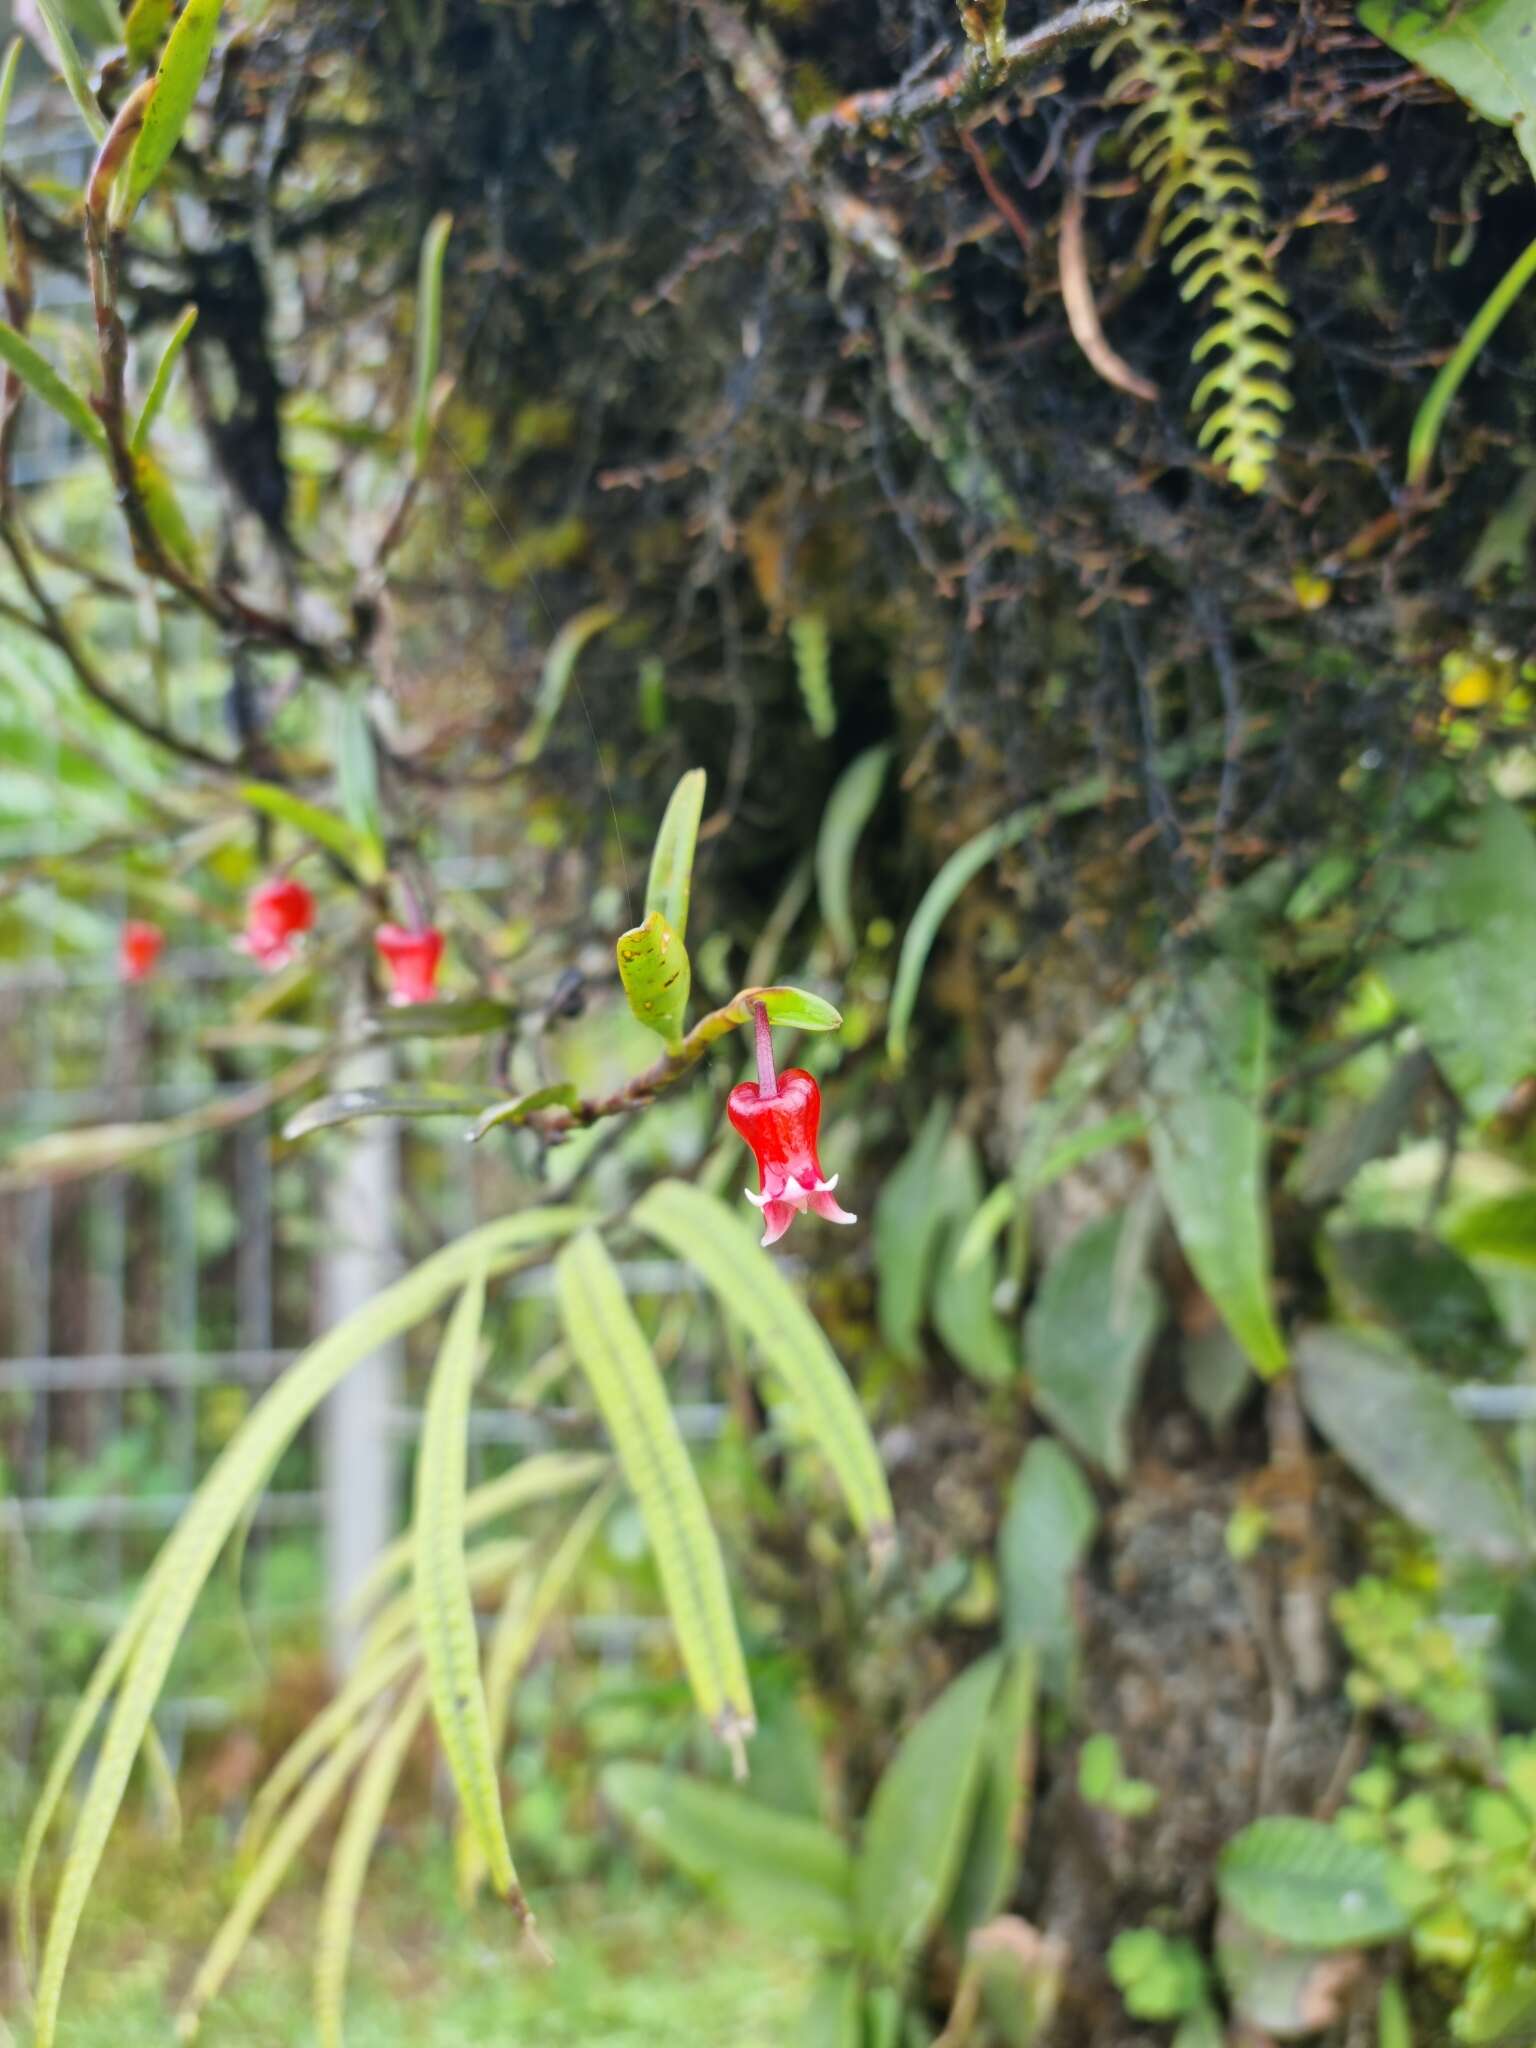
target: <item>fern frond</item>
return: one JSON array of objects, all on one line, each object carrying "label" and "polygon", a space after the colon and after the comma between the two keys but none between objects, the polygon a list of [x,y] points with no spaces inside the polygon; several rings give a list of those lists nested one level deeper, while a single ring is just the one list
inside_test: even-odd
[{"label": "fern frond", "polygon": [[1287,300],[1268,255],[1259,187],[1252,162],[1231,136],[1214,82],[1197,52],[1181,41],[1173,15],[1155,6],[1134,8],[1124,25],[1100,45],[1095,64],[1112,57],[1119,67],[1108,98],[1131,106],[1122,124],[1133,166],[1167,219],[1161,234],[1186,303],[1207,296],[1215,317],[1192,351],[1195,362],[1221,351],[1196,388],[1190,409],[1197,415],[1221,399],[1202,425],[1197,438],[1234,484],[1249,493],[1261,489],[1270,468],[1284,413],[1290,404]]},{"label": "fern frond", "polygon": [[789,634],[797,676],[808,719],[818,738],[829,738],[837,724],[837,712],[831,684],[829,640],[825,617],[819,612],[807,610],[789,620]]}]

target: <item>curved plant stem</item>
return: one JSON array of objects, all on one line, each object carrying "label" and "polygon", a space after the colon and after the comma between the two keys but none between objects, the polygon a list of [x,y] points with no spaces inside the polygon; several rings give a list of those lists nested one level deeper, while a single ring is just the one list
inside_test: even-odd
[{"label": "curved plant stem", "polygon": [[1472,364],[1536,270],[1536,240],[1532,241],[1502,278],[1467,327],[1460,343],[1437,375],[1415,419],[1408,444],[1407,483],[1414,490],[1422,486],[1432,462],[1444,416]]}]

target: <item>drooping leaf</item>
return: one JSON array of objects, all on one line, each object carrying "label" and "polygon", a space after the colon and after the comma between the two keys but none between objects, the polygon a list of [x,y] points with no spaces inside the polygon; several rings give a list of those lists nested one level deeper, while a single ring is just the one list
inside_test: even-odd
[{"label": "drooping leaf", "polygon": [[436,1038],[479,1036],[507,1029],[518,1017],[516,1005],[489,996],[390,1007],[367,1018],[362,1034],[371,1040],[400,1040],[419,1037]]},{"label": "drooping leaf", "polygon": [[567,1340],[592,1389],[644,1522],[686,1669],[701,1712],[735,1754],[754,1724],[751,1696],[717,1537],[653,1354],[627,1300],[621,1279],[597,1233],[587,1230],[564,1247],[555,1264],[556,1293]]},{"label": "drooping leaf", "polygon": [[634,1221],[701,1273],[725,1311],[748,1330],[787,1394],[800,1432],[818,1448],[835,1474],[855,1525],[877,1550],[892,1539],[894,1512],[881,1460],[859,1402],[826,1337],[798,1293],[736,1215],[714,1196],[679,1181],[664,1181],[651,1188],[634,1210]]},{"label": "drooping leaf", "polygon": [[1298,1384],[1308,1415],[1346,1461],[1397,1512],[1453,1550],[1472,1554],[1498,1566],[1517,1563],[1528,1554],[1528,1538],[1516,1499],[1503,1472],[1471,1424],[1458,1413],[1447,1386],[1384,1338],[1342,1329],[1309,1329],[1295,1347]]},{"label": "drooping leaf", "polygon": [[352,867],[361,881],[372,884],[383,878],[382,850],[366,835],[360,835],[346,820],[280,786],[250,779],[239,784],[239,796],[245,804],[280,823],[287,824]]},{"label": "drooping leaf", "polygon": [[970,1835],[964,1849],[945,1921],[959,1944],[1002,1909],[1011,1895],[1020,1870],[1032,1787],[1034,1754],[1033,1731],[1038,1661],[1032,1648],[1017,1648],[1004,1653],[1003,1671],[989,1714]]},{"label": "drooping leaf", "polygon": [[106,433],[101,421],[83,396],[76,392],[38,351],[29,340],[8,323],[0,319],[0,357],[33,393],[51,408],[87,443],[102,452],[106,450]]},{"label": "drooping leaf", "polygon": [[1492,1115],[1512,1088],[1536,1067],[1536,1011],[1529,994],[1536,981],[1536,835],[1514,804],[1492,798],[1480,808],[1462,842],[1413,857],[1411,880],[1395,910],[1394,930],[1403,947],[1382,961],[1380,970],[1401,1004],[1419,1025],[1438,1064],[1474,1119]]},{"label": "drooping leaf", "polygon": [[1140,1265],[1129,1277],[1119,1274],[1126,1211],[1082,1229],[1047,1270],[1025,1323],[1025,1361],[1038,1407],[1078,1450],[1117,1479],[1125,1478],[1129,1462],[1127,1427],[1146,1359],[1163,1314],[1159,1290]]},{"label": "drooping leaf", "polygon": [[942,1097],[934,1100],[910,1149],[887,1176],[876,1201],[873,1227],[880,1330],[886,1343],[905,1362],[916,1363],[933,1261],[946,1219],[936,1186],[939,1160],[952,1122],[953,1105]]},{"label": "drooping leaf", "polygon": [[476,1117],[497,1100],[494,1090],[393,1084],[339,1091],[308,1104],[284,1124],[282,1136],[292,1143],[321,1130],[375,1117],[418,1119],[443,1116]]},{"label": "drooping leaf", "polygon": [[452,214],[442,211],[433,218],[423,239],[419,259],[415,327],[413,398],[410,437],[412,468],[419,475],[426,467],[434,421],[434,388],[437,382],[441,352],[443,276],[446,248],[452,225]]},{"label": "drooping leaf", "polygon": [[92,91],[60,0],[37,0],[38,10],[47,28],[65,84],[89,131],[98,142],[106,136],[107,125]]},{"label": "drooping leaf", "polygon": [[1077,1573],[1096,1532],[1100,1518],[1092,1491],[1069,1452],[1052,1438],[1040,1437],[1030,1444],[1016,1473],[998,1540],[1003,1644],[1010,1649],[1029,1647],[1039,1654],[1041,1686],[1055,1698],[1069,1702],[1075,1689],[1078,1652],[1078,1631],[1074,1593]]},{"label": "drooping leaf", "polygon": [[855,1913],[859,1950],[881,1973],[898,1980],[912,1954],[949,1905],[970,1831],[983,1766],[990,1713],[1004,1667],[1001,1654],[974,1663],[946,1688],[904,1739],[877,1786],[861,1842],[855,1873]]},{"label": "drooping leaf", "polygon": [[577,659],[589,641],[615,623],[621,614],[609,605],[596,605],[579,612],[560,629],[547,653],[528,729],[518,752],[518,759],[525,763],[537,758],[559,713],[572,681]]},{"label": "drooping leaf", "polygon": [[1466,0],[1460,5],[1429,7],[1401,4],[1401,0],[1362,0],[1358,14],[1363,25],[1400,55],[1451,89],[1487,121],[1514,129],[1517,143],[1536,174],[1536,54],[1532,51],[1530,12],[1524,0]]},{"label": "drooping leaf", "polygon": [[815,853],[815,871],[821,915],[840,957],[846,958],[854,952],[857,942],[852,909],[852,872],[859,839],[879,799],[894,751],[888,742],[865,749],[842,773],[829,796],[819,827]]},{"label": "drooping leaf", "polygon": [[176,366],[198,318],[198,307],[194,304],[187,307],[172,332],[159,359],[139,417],[133,429],[130,445],[136,455],[147,449],[150,434],[168,395]]},{"label": "drooping leaf", "polygon": [[419,1265],[308,1348],[256,1406],[215,1461],[152,1567],[131,1612],[103,1653],[102,1669],[112,1674],[103,1685],[97,1672],[88,1695],[96,1710],[73,1717],[29,1828],[30,1870],[101,1705],[116,1683],[117,1696],[72,1833],[50,1919],[38,1987],[34,2028],[36,2048],[53,2048],[67,1963],[85,1904],[147,1725],[193,1605],[229,1533],[297,1430],[352,1366],[422,1319],[474,1269],[505,1270],[527,1248],[581,1226],[587,1215],[579,1209],[551,1207],[522,1212],[473,1231]]},{"label": "drooping leaf", "polygon": [[572,1083],[556,1083],[529,1091],[515,1098],[499,1101],[477,1117],[470,1134],[471,1141],[477,1143],[495,1128],[522,1123],[529,1116],[541,1110],[560,1107],[574,1109],[579,1101],[578,1091]]},{"label": "drooping leaf", "polygon": [[223,0],[186,0],[171,30],[157,68],[155,88],[115,193],[114,214],[119,224],[126,224],[160,176],[181,137],[209,63]]},{"label": "drooping leaf", "polygon": [[392,1793],[427,1706],[426,1687],[418,1684],[395,1711],[361,1767],[330,1859],[316,1925],[314,1984],[315,2026],[320,2048],[345,2048],[345,1992],[354,1929],[367,1869]]},{"label": "drooping leaf", "polygon": [[1407,1931],[1408,1919],[1393,1890],[1391,1858],[1377,1845],[1348,1840],[1327,1823],[1296,1817],[1269,1817],[1250,1824],[1228,1843],[1218,1860],[1217,1879],[1221,1900],[1261,1933],[1301,1948],[1333,1949],[1361,1946],[1393,1939]]},{"label": "drooping leaf", "polygon": [[717,1897],[748,1926],[769,1928],[795,1938],[811,1937],[825,1950],[845,1950],[852,1942],[851,1894],[853,1866],[847,1847],[818,1821],[776,1811],[740,1793],[642,1763],[627,1762],[609,1765],[602,1775],[603,1796],[645,1840]]},{"label": "drooping leaf", "polygon": [[685,938],[690,901],[693,865],[706,788],[706,774],[702,768],[684,772],[671,794],[653,849],[645,900],[646,914],[658,913],[681,942]]},{"label": "drooping leaf", "polygon": [[691,964],[684,942],[660,911],[650,911],[641,925],[621,934],[616,947],[619,975],[634,1016],[672,1046],[680,1043],[691,985]]},{"label": "drooping leaf", "polygon": [[1270,1009],[1257,962],[1212,961],[1184,988],[1176,990],[1147,1028],[1149,1136],[1157,1181],[1185,1257],[1205,1290],[1260,1372],[1270,1377],[1285,1367],[1287,1351],[1270,1303],[1271,1263],[1265,1171],[1267,1144],[1264,1110]]},{"label": "drooping leaf", "polygon": [[734,1024],[751,1024],[754,1020],[754,1003],[763,1002],[771,1023],[778,1027],[813,1032],[840,1029],[843,1020],[840,1012],[828,1001],[815,993],[794,987],[779,985],[764,987],[751,987],[740,991],[722,1011],[711,1013],[715,1017],[726,1017]]}]

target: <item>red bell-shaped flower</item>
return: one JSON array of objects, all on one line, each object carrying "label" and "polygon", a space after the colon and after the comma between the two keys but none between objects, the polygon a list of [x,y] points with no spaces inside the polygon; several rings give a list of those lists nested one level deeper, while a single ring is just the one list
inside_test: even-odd
[{"label": "red bell-shaped flower", "polygon": [[154,970],[165,943],[165,935],[159,927],[150,922],[130,919],[124,922],[119,935],[118,960],[121,978],[127,983],[138,983],[147,979]]},{"label": "red bell-shaped flower", "polygon": [[315,901],[305,885],[290,877],[277,877],[264,882],[255,889],[248,900],[245,930],[235,945],[269,971],[277,971],[296,955],[298,939],[314,925]]},{"label": "red bell-shaped flower", "polygon": [[760,1176],[760,1193],[746,1190],[748,1199],[763,1212],[765,1228],[761,1243],[769,1246],[785,1234],[796,1213],[809,1209],[826,1220],[844,1225],[857,1219],[833,1199],[838,1177],[824,1178],[817,1154],[821,1101],[817,1081],[805,1070],[787,1069],[777,1077],[776,1093],[765,1093],[760,1083],[743,1082],[731,1090],[727,1104],[728,1118],[756,1155]]},{"label": "red bell-shaped flower", "polygon": [[392,924],[379,926],[375,934],[375,946],[386,967],[391,983],[390,1002],[395,1005],[408,1005],[433,1001],[437,992],[437,976],[444,949],[444,935],[435,928],[411,930]]}]

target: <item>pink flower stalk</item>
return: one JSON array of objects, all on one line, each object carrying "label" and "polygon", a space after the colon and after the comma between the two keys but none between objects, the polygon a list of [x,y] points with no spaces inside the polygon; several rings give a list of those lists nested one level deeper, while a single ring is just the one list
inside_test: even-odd
[{"label": "pink flower stalk", "polygon": [[235,943],[238,950],[247,954],[267,971],[278,971],[296,956],[299,938],[314,925],[315,901],[305,885],[290,877],[277,877],[264,882],[255,889],[248,900],[245,930]]},{"label": "pink flower stalk", "polygon": [[759,1081],[739,1083],[728,1096],[727,1111],[731,1123],[751,1148],[759,1165],[760,1193],[745,1190],[748,1199],[764,1213],[763,1246],[771,1245],[785,1234],[796,1214],[808,1209],[830,1222],[849,1225],[858,1219],[837,1204],[833,1195],[839,1177],[824,1178],[817,1154],[821,1101],[817,1081],[805,1070],[791,1069],[774,1076],[770,1031],[765,1006],[757,1004],[756,1016]]},{"label": "pink flower stalk", "polygon": [[165,935],[159,927],[147,921],[130,919],[124,922],[119,935],[118,958],[120,976],[126,983],[139,983],[150,978],[165,944]]},{"label": "pink flower stalk", "polygon": [[388,971],[391,983],[390,1003],[399,1006],[433,1001],[437,993],[437,977],[445,943],[442,932],[432,927],[414,930],[391,924],[383,924],[375,932],[375,946]]}]

